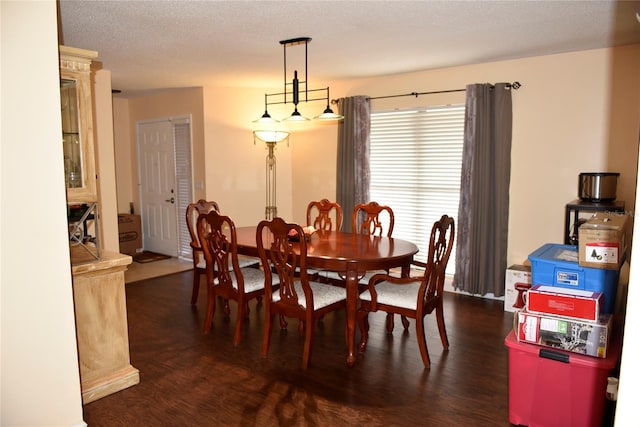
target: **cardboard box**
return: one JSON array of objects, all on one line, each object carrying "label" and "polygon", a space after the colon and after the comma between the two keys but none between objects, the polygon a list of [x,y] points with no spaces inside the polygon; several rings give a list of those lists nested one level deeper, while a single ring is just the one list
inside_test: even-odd
[{"label": "cardboard box", "polygon": [[628,243],[629,221],[627,215],[618,213],[608,212],[598,212],[579,227],[578,237],[579,249],[579,265],[581,266],[604,269],[619,269],[625,259]]},{"label": "cardboard box", "polygon": [[118,214],[118,220],[119,242],[120,252],[124,254],[133,255],[142,247],[141,219],[139,215],[129,214]]},{"label": "cardboard box", "polygon": [[531,272],[531,267],[528,265],[522,265],[514,264],[507,268],[505,275],[505,288],[504,307],[504,311],[513,312],[520,308],[524,308],[524,303],[520,306],[515,306],[517,305],[519,291],[515,286],[519,283],[527,285],[531,285],[532,281]]},{"label": "cardboard box", "polygon": [[527,311],[535,313],[548,314],[570,318],[584,320],[594,322],[598,320],[603,302],[604,296],[601,292],[561,288],[551,286],[535,285],[527,292]]},{"label": "cardboard box", "polygon": [[583,267],[578,264],[578,248],[575,246],[547,243],[532,253],[528,257],[532,267],[532,284],[537,285],[546,285],[564,288],[586,290],[604,293],[603,313],[613,313],[616,305],[618,278],[618,271],[598,268]]},{"label": "cardboard box", "polygon": [[508,349],[508,358],[509,422],[514,425],[541,426],[604,426],[607,380],[617,363],[619,354],[619,346],[613,345],[607,357],[602,359],[551,349],[541,348],[535,345],[517,341],[512,331],[505,339],[505,344]]},{"label": "cardboard box", "polygon": [[543,346],[550,347],[594,357],[603,358],[607,357],[612,331],[612,315],[602,315],[597,322],[590,322],[536,313],[521,310],[518,314],[516,333],[518,341],[526,342]]}]

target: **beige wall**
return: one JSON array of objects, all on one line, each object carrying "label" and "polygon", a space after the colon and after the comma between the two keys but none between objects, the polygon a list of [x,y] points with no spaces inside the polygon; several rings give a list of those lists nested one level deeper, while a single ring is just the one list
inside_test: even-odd
[{"label": "beige wall", "polygon": [[[579,172],[616,171],[621,173],[617,199],[626,201],[627,211],[634,209],[640,115],[640,44],[622,48],[595,50],[443,69],[361,80],[331,83],[332,92],[341,96],[364,95],[375,96],[465,88],[465,84],[483,82],[521,81],[523,87],[513,93],[513,129],[508,258],[508,263],[521,263],[535,249],[547,242],[562,243],[564,238],[564,205],[577,197]],[[322,134],[308,137],[304,143],[293,147],[293,205],[297,207],[295,220],[304,221],[302,208],[311,199],[323,196],[323,192],[315,183],[324,183],[326,190],[332,185],[335,196],[335,136]],[[372,110],[464,102],[464,93],[372,100]],[[311,170],[306,165],[304,159],[321,152],[324,164],[316,163]]]},{"label": "beige wall", "polygon": [[119,239],[117,213],[117,201],[115,179],[115,164],[111,83],[111,72],[107,70],[97,70],[94,75],[94,97],[95,113],[94,117],[96,165],[98,180],[98,184],[100,219],[100,238],[102,248],[119,253]]},{"label": "beige wall", "polygon": [[[377,96],[464,88],[468,83],[521,81],[523,87],[513,93],[513,131],[508,263],[522,263],[534,249],[548,242],[564,242],[564,205],[577,197],[578,174],[582,172],[612,171],[621,172],[617,199],[624,200],[628,211],[634,211],[640,101],[640,44],[613,49],[601,49],[364,79],[328,82],[335,97],[359,95]],[[205,87],[203,91],[204,139],[194,142],[194,158],[197,151],[204,153],[206,197],[217,200],[239,225],[254,224],[264,216],[265,194],[265,159],[267,152],[263,143],[254,145],[252,136],[253,120],[263,113],[264,93],[278,88],[243,88]],[[304,222],[307,201],[324,197],[335,199],[336,148],[337,126],[329,124],[309,124],[295,128],[288,145],[280,144],[276,149],[278,214],[288,220]],[[464,102],[464,92],[374,100],[371,109],[377,110]],[[135,153],[134,116],[148,118],[161,117],[159,97],[132,99],[128,106],[136,105],[136,111],[129,114],[130,153]],[[325,106],[317,102],[299,106],[306,116],[316,115]],[[292,107],[288,106],[270,106],[269,113],[276,118],[288,116]],[[199,106],[197,102],[188,102],[194,109]],[[168,94],[164,102],[175,102]]]},{"label": "beige wall", "polygon": [[118,212],[123,213],[129,212],[130,203],[134,203],[134,211],[139,214],[139,201],[137,163],[136,122],[190,116],[192,136],[192,156],[193,180],[194,184],[201,183],[203,188],[194,188],[194,199],[205,198],[205,162],[203,136],[203,113],[202,88],[186,88],[166,91],[151,96],[141,97],[125,100],[114,98],[114,122],[117,152],[116,161],[118,197]]},{"label": "beige wall", "polygon": [[65,184],[60,137],[62,133],[61,125],[56,3],[52,1],[27,2],[1,1],[0,6],[0,38],[2,45],[1,93],[2,97],[0,161],[0,237],[0,311],[1,317],[0,424],[4,426],[84,426],[81,398],[67,229]]}]

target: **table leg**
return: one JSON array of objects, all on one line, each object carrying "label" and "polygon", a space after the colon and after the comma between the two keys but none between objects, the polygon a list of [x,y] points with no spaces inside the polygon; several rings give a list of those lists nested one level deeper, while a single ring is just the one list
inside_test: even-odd
[{"label": "table leg", "polygon": [[358,299],[358,275],[356,263],[349,263],[346,275],[346,285],[347,301],[346,310],[347,318],[345,334],[348,352],[347,357],[347,365],[350,367],[354,366],[356,361],[355,338],[355,333]]}]

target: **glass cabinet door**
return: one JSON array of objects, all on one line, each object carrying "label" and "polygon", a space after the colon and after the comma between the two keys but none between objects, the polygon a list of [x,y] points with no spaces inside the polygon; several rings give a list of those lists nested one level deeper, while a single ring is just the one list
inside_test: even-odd
[{"label": "glass cabinet door", "polygon": [[76,82],[73,80],[62,79],[60,88],[61,94],[62,128],[63,134],[63,146],[64,164],[65,180],[67,188],[79,188],[83,187],[82,177],[83,173],[83,157],[81,140],[81,136],[79,130],[78,109],[77,88]]},{"label": "glass cabinet door", "polygon": [[60,46],[60,93],[62,128],[62,138],[64,169],[68,203],[89,203],[97,201],[96,171],[94,153],[93,116],[93,100],[91,82],[91,61],[97,57],[96,52],[63,46]]}]

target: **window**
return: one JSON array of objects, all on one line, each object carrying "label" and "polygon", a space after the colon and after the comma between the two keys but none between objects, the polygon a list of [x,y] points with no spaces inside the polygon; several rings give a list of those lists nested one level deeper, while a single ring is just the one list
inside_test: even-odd
[{"label": "window", "polygon": [[[431,229],[431,225],[444,214],[454,217],[457,223],[464,130],[465,105],[452,105],[417,109],[371,112],[370,166],[371,170],[370,199],[391,206],[394,212],[395,222],[393,236],[416,243],[420,250],[415,258],[420,261],[426,260]],[[447,268],[448,275],[455,273],[455,244]]]}]

